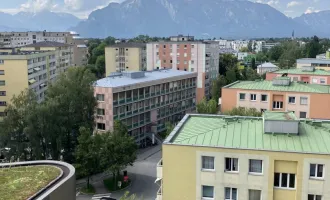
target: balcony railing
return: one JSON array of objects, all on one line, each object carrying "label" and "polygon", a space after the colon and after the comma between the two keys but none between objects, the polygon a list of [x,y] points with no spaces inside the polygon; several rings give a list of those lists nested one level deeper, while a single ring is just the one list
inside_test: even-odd
[{"label": "balcony railing", "polygon": [[158,179],[162,179],[163,175],[162,174],[163,169],[162,169],[163,167],[163,163],[162,158],[157,164],[157,177]]},{"label": "balcony railing", "polygon": [[157,200],[162,200],[162,186],[160,186],[159,190],[157,192]]}]

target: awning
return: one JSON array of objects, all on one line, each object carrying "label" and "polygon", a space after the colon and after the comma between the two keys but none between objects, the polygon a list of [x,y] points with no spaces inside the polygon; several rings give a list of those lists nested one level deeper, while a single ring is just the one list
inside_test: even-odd
[{"label": "awning", "polygon": [[36,80],[35,79],[31,79],[28,81],[30,85],[31,84],[32,84],[36,82]]},{"label": "awning", "polygon": [[42,69],[38,67],[35,67],[34,70],[36,71],[40,71]]}]

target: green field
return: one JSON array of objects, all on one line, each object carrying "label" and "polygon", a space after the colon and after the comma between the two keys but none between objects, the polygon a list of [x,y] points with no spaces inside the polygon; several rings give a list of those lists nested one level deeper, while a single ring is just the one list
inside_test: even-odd
[{"label": "green field", "polygon": [[58,168],[51,166],[27,166],[25,167],[20,167],[4,168],[0,169],[0,199],[13,200],[25,200],[33,195],[48,184],[59,176],[61,172]]}]

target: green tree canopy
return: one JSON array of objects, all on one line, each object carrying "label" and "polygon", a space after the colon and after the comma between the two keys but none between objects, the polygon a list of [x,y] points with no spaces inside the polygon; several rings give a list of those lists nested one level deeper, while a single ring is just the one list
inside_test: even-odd
[{"label": "green tree canopy", "polygon": [[212,86],[211,91],[212,97],[218,104],[218,101],[221,96],[221,88],[227,84],[227,81],[225,77],[226,76],[220,75],[217,78],[217,79],[212,82]]},{"label": "green tree canopy", "polygon": [[197,112],[201,114],[217,114],[218,112],[218,107],[217,102],[213,99],[212,99],[208,101],[204,98],[203,98],[201,102],[197,104]]},{"label": "green tree canopy", "polygon": [[258,117],[262,116],[262,113],[260,112],[255,108],[236,107],[231,110],[224,113],[225,115],[240,116],[251,116]]}]

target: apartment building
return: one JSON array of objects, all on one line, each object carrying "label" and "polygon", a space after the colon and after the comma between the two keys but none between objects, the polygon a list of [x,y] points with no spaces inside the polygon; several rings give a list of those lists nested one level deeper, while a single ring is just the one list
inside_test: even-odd
[{"label": "apartment building", "polygon": [[261,64],[257,66],[257,73],[260,74],[264,74],[268,72],[274,71],[279,69],[280,68],[272,63],[268,62],[269,63],[261,63]]},{"label": "apartment building", "polygon": [[157,195],[157,200],[236,200],[240,199],[245,200],[325,200],[330,199],[330,194],[328,190],[330,186],[328,168],[330,164],[330,152],[328,146],[330,126],[329,121],[298,120],[293,113],[281,112],[265,112],[263,117],[246,117],[210,115],[186,115],[164,142],[162,148],[162,160],[158,163],[156,183],[160,185]]},{"label": "apartment building", "polygon": [[286,76],[286,77],[290,77],[292,81],[298,81],[306,83],[319,84],[329,85],[330,83],[330,72],[324,70],[316,69],[313,67],[304,67],[300,68],[290,69],[278,70],[266,73],[266,80],[270,81],[277,77]]},{"label": "apartment building", "polygon": [[147,70],[162,69],[175,69],[185,71],[194,72],[198,72],[197,83],[197,102],[201,101],[204,97],[209,98],[210,96],[210,88],[212,81],[216,79],[218,74],[219,62],[219,46],[218,42],[214,41],[207,42],[197,41],[192,40],[188,41],[184,40],[180,41],[175,41],[171,41],[153,42],[147,44]]},{"label": "apartment building", "polygon": [[6,53],[0,54],[0,117],[5,115],[4,111],[14,95],[18,95],[22,91],[26,89],[32,89],[36,94],[39,102],[43,100],[45,95],[45,92],[47,88],[48,82],[56,79],[57,72],[56,71],[56,52],[52,51],[45,52],[37,51],[39,52],[27,51],[22,52],[18,52]]},{"label": "apartment building", "polygon": [[222,88],[221,111],[224,112],[231,110],[236,107],[256,108],[258,110],[262,112],[267,111],[293,111],[298,118],[326,119],[330,119],[330,85],[309,84],[291,81],[289,77],[279,77],[269,81],[258,80],[254,81],[238,81]]},{"label": "apartment building", "polygon": [[64,72],[71,66],[73,66],[73,45],[71,45],[63,43],[47,41],[42,41],[44,42],[40,42],[24,46],[20,48],[20,51],[55,51],[56,53],[56,60],[57,58],[56,67],[58,72]]},{"label": "apartment building", "polygon": [[129,43],[119,43],[109,46],[105,48],[106,66],[106,75],[109,75],[114,72],[135,71],[146,71],[146,44],[144,43],[131,43],[127,42]]},{"label": "apartment building", "polygon": [[86,44],[88,43],[88,40],[79,36],[81,35],[75,32],[71,31],[70,33],[72,36],[72,41],[71,38],[69,39],[67,44],[73,45],[73,65],[76,66],[86,66],[88,63],[88,48]]},{"label": "apartment building", "polygon": [[115,73],[103,79],[97,81],[95,85],[95,95],[98,101],[96,124],[96,129],[98,132],[113,131],[114,120],[119,120],[125,123],[128,128],[129,134],[135,138],[138,144],[145,145],[147,138],[153,139],[154,135],[165,130],[165,124],[168,120],[173,123],[182,119],[186,112],[195,111],[196,91],[196,80],[197,74],[192,72],[187,72],[175,70],[158,70],[160,71],[140,72],[129,72]]}]

